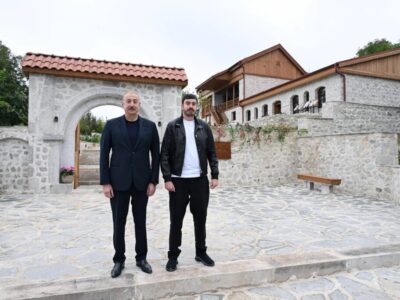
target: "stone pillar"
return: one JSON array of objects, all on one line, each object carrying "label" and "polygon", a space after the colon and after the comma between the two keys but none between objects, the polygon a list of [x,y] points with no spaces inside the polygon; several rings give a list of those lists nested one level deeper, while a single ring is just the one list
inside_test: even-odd
[{"label": "stone pillar", "polygon": [[162,106],[161,127],[160,138],[162,138],[166,128],[168,122],[176,118],[180,115],[181,107],[181,99],[182,91],[180,87],[171,87],[163,91],[162,100]]}]

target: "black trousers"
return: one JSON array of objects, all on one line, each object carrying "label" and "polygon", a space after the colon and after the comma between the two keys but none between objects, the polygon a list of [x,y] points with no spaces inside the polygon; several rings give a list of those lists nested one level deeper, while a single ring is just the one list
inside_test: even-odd
[{"label": "black trousers", "polygon": [[196,254],[206,253],[206,223],[207,211],[209,200],[209,182],[206,176],[195,178],[172,178],[172,181],[175,187],[175,192],[169,192],[170,223],[169,247],[168,258],[177,258],[181,251],[179,248],[182,242],[182,227],[187,205],[190,204],[190,210],[193,216],[196,247]]},{"label": "black trousers", "polygon": [[126,258],[125,255],[125,227],[130,201],[132,204],[132,211],[135,228],[135,233],[136,241],[135,245],[136,257],[135,255],[136,261],[146,259],[148,249],[147,248],[146,217],[146,212],[148,200],[147,191],[138,191],[133,187],[128,191],[114,191],[114,198],[110,199],[113,219],[113,241],[115,252],[113,259],[114,262],[124,262]]}]

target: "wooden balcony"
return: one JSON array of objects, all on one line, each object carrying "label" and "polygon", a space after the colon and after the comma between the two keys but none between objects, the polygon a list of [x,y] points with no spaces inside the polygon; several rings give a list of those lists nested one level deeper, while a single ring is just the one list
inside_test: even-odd
[{"label": "wooden balcony", "polygon": [[219,112],[225,112],[225,111],[238,106],[239,104],[239,100],[237,97],[236,99],[230,100],[227,101],[215,106],[215,110]]}]

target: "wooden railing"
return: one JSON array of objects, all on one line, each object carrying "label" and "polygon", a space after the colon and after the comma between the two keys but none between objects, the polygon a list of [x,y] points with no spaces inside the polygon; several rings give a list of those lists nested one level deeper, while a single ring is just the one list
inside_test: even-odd
[{"label": "wooden railing", "polygon": [[230,100],[222,103],[215,106],[215,109],[219,112],[223,112],[230,109],[238,106],[239,104],[239,100],[238,98],[236,99]]},{"label": "wooden railing", "polygon": [[210,111],[214,119],[214,120],[217,125],[220,125],[224,123],[224,121],[222,117],[218,111],[216,111],[214,107],[211,107]]}]

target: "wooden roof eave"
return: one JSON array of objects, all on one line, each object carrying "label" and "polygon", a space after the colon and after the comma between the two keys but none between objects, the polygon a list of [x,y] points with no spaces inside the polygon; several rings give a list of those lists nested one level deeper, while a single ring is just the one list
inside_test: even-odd
[{"label": "wooden roof eave", "polygon": [[382,58],[384,58],[400,54],[400,48],[398,49],[394,49],[383,51],[381,52],[368,55],[354,58],[338,62],[338,67],[341,68],[348,67],[352,65],[363,63],[374,60]]},{"label": "wooden roof eave", "polygon": [[257,58],[268,53],[278,50],[282,51],[287,58],[294,64],[303,75],[307,74],[307,73],[301,66],[284,48],[281,44],[278,44],[274,46],[262,51],[247,57],[237,62],[227,69],[216,74],[211,77],[196,87],[196,90],[205,90],[206,88],[204,87],[208,82],[213,80],[221,75],[231,73],[240,68],[244,66],[244,64],[248,63]]},{"label": "wooden roof eave", "polygon": [[132,82],[152,84],[181,86],[183,89],[188,83],[187,79],[183,81],[177,80],[165,79],[142,77],[138,77],[118,75],[104,74],[95,73],[58,70],[46,69],[42,68],[22,67],[23,72],[29,77],[29,74],[40,74],[51,75],[61,77],[69,77],[86,79],[90,79],[112,81],[119,81]]},{"label": "wooden roof eave", "polygon": [[400,75],[392,74],[388,74],[376,73],[358,70],[356,70],[349,68],[339,68],[338,70],[342,73],[353,75],[365,76],[370,77],[380,78],[387,79],[396,80],[400,80]]}]

